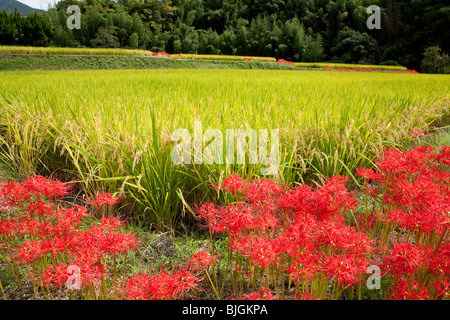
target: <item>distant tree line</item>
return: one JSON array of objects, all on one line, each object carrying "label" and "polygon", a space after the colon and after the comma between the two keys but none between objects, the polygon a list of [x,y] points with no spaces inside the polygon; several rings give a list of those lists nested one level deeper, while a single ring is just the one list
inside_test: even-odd
[{"label": "distant tree line", "polygon": [[[0,14],[0,44],[138,48],[171,53],[188,53],[269,56],[294,61],[325,61],[349,63],[398,64],[415,69],[420,69],[426,47],[437,47],[444,52],[450,52],[450,32],[446,32],[450,24],[450,3],[439,0],[415,1],[373,0],[149,0],[63,0],[46,12],[22,17],[18,12],[7,15],[6,11]],[[381,29],[369,30],[365,24],[369,15],[366,10],[369,5],[378,5],[381,9]],[[69,15],[65,11],[69,5],[78,5],[81,10],[81,29],[67,29],[66,22]]]}]

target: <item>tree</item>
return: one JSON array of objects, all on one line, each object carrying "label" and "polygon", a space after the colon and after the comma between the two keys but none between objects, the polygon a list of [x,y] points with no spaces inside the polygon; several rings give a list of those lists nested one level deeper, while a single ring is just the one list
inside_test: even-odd
[{"label": "tree", "polygon": [[139,37],[137,33],[132,33],[130,37],[129,38],[130,47],[134,49],[137,49],[139,44]]},{"label": "tree", "polygon": [[441,53],[441,48],[438,46],[427,47],[424,53],[424,58],[421,65],[421,71],[425,73],[449,73],[450,61],[450,56],[445,53]]},{"label": "tree", "polygon": [[334,54],[334,61],[346,63],[366,63],[373,64],[377,62],[378,48],[377,41],[371,37],[366,33],[362,33],[346,27],[338,33],[338,38],[337,45],[332,48],[332,54]]},{"label": "tree", "polygon": [[111,26],[107,27],[100,27],[97,32],[96,37],[97,38],[92,39],[91,42],[92,47],[114,48],[118,48],[120,45],[116,36],[116,31],[117,27]]}]

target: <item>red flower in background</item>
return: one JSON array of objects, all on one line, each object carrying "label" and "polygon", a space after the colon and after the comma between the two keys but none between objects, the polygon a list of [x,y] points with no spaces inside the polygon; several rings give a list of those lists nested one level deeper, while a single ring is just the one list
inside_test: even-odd
[{"label": "red flower in background", "polygon": [[195,271],[198,271],[200,269],[205,269],[210,266],[212,265],[212,257],[206,252],[202,250],[192,255],[192,256],[190,261],[188,265],[191,267],[195,268]]},{"label": "red flower in background", "polygon": [[272,295],[271,291],[269,288],[261,287],[259,290],[259,291],[248,294],[243,297],[242,300],[272,300],[276,298],[276,297]]},{"label": "red flower in background", "polygon": [[416,136],[421,137],[425,137],[429,135],[425,135],[423,131],[424,130],[419,130],[413,129],[410,134]]},{"label": "red flower in background", "polygon": [[86,202],[86,203],[98,208],[104,206],[104,205],[109,206],[115,205],[116,204],[120,202],[120,198],[112,196],[110,193],[99,193],[95,198],[89,199]]}]

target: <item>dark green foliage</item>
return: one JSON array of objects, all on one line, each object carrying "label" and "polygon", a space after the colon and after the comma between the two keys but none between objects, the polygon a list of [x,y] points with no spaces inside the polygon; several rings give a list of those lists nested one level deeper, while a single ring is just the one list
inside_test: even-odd
[{"label": "dark green foliage", "polygon": [[421,65],[421,71],[427,73],[450,73],[450,59],[449,55],[445,53],[441,53],[441,50],[439,46],[433,46],[426,49],[424,54],[424,58]]},{"label": "dark green foliage", "polygon": [[[329,61],[349,63],[376,63],[394,61],[411,69],[420,69],[425,48],[437,45],[445,52],[450,52],[450,32],[445,32],[450,24],[450,3],[439,0],[417,1],[395,0],[116,0],[60,0],[55,8],[31,18],[22,17],[17,13],[7,14],[3,12],[0,16],[0,44],[19,44],[69,46],[98,46],[148,49],[154,51],[165,51],[169,53],[191,53],[263,56],[271,56],[293,61]],[[66,26],[68,5],[78,5],[81,10],[81,30],[69,30]],[[369,5],[378,5],[381,9],[381,29],[369,30],[366,25],[369,14],[365,11]],[[22,37],[23,29],[32,36]]]},{"label": "dark green foliage", "polygon": [[120,45],[117,37],[117,33],[116,31],[117,27],[113,26],[108,26],[110,27],[100,27],[97,32],[96,37],[96,38],[91,40],[90,42],[92,47],[103,48],[118,48]]},{"label": "dark green foliage", "polygon": [[376,40],[375,40],[366,33],[362,33],[349,28],[350,27],[346,27],[339,32],[336,46],[332,48],[332,52],[335,56],[340,57],[337,61],[347,63],[354,63],[373,64],[377,62],[378,52],[379,48]]},{"label": "dark green foliage", "polygon": [[5,8],[0,14],[0,44],[11,45],[45,46],[48,46],[53,33],[53,26],[47,16],[39,14],[35,12],[27,16],[23,16],[16,10],[14,13],[8,14]]}]

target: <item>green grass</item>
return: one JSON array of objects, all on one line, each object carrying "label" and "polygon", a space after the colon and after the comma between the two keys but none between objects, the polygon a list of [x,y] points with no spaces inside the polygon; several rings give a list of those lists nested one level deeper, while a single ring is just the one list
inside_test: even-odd
[{"label": "green grass", "polygon": [[291,184],[306,181],[322,181],[325,177],[340,174],[352,176],[360,165],[370,166],[374,157],[386,147],[404,147],[414,140],[408,133],[413,129],[427,130],[436,120],[449,118],[449,102],[450,76],[373,73],[354,73],[272,70],[164,70],[0,71],[0,140],[2,159],[15,174],[22,177],[38,172],[77,181],[79,189],[88,194],[106,190],[126,194],[123,211],[133,215],[135,221],[162,229],[173,226],[181,220],[189,225],[190,214],[180,198],[180,194],[191,207],[209,200],[223,200],[212,187],[231,172],[246,177],[259,176],[261,165],[192,164],[180,166],[174,165],[171,158],[171,151],[175,144],[169,137],[175,129],[186,128],[192,133],[194,121],[202,121],[203,129],[214,128],[224,133],[226,129],[280,129],[281,165],[279,175],[272,178]]},{"label": "green grass", "polygon": [[24,55],[22,56],[0,56],[0,70],[72,70],[95,69],[198,69],[261,69],[290,70],[295,68],[289,65],[270,62],[250,61],[229,61],[183,60],[147,57],[100,56],[42,56]]},{"label": "green grass", "polygon": [[336,63],[324,62],[294,62],[295,66],[302,68],[322,68],[326,67],[336,69],[341,68],[352,69],[356,69],[360,68],[363,69],[386,70],[395,70],[399,71],[403,70],[407,70],[407,68],[402,66],[375,65],[353,64]]},{"label": "green grass", "polygon": [[[5,66],[0,65],[0,70],[47,70],[70,69],[109,69],[132,68],[190,68],[194,67],[205,68],[234,68],[252,69],[256,68],[269,69],[285,69],[292,66],[285,63],[280,63],[286,68],[264,65],[254,64],[258,62],[276,62],[276,58],[270,57],[253,57],[230,55],[186,54],[175,54],[169,55],[172,60],[191,60],[182,63],[170,62],[159,62],[137,59],[135,58],[149,57],[153,56],[153,52],[146,50],[123,49],[113,48],[75,48],[8,46],[0,46],[0,55],[6,56],[11,55],[18,55],[23,57],[10,57],[2,62]],[[392,71],[407,70],[407,68],[400,66],[372,65],[347,64],[323,62],[294,62],[295,66],[302,69],[344,68],[351,69],[355,69],[359,68]],[[82,56],[92,59],[83,59],[79,57],[76,59],[64,59],[60,56]],[[245,62],[250,64],[242,65],[230,63],[228,64],[220,64],[220,62]],[[191,63],[192,60],[199,61],[213,61],[216,63]],[[115,57],[122,57],[122,59],[101,59],[102,56]],[[52,59],[38,59],[46,56],[53,57]],[[161,56],[167,58],[167,56]]]},{"label": "green grass", "polygon": [[[64,55],[113,56],[127,56],[131,57],[152,56],[155,54],[148,50],[147,50],[112,48],[86,48],[64,47],[47,47],[13,46],[0,46],[0,54],[7,55]],[[218,60],[235,61],[243,61],[250,58],[252,61],[267,62],[274,62],[277,60],[272,57],[251,57],[232,55],[221,55],[199,54],[172,54],[170,58],[179,59]]]}]

